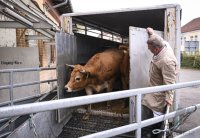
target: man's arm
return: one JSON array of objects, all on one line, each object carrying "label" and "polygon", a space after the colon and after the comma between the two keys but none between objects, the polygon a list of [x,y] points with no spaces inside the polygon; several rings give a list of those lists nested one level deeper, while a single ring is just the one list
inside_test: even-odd
[{"label": "man's arm", "polygon": [[[171,84],[175,84],[176,82],[177,67],[175,62],[173,61],[171,61],[167,63],[163,66],[162,72],[163,78],[163,84],[166,85]],[[165,101],[166,99],[167,104],[172,105],[173,101],[174,94],[174,90],[168,90],[170,91],[166,91],[166,96]]]}]

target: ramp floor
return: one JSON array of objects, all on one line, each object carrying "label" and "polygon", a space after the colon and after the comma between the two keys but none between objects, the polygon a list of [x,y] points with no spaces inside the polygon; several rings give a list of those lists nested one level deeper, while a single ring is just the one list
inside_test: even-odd
[{"label": "ramp floor", "polygon": [[[78,112],[74,113],[73,112],[73,116],[70,120],[64,127],[62,132],[59,136],[59,138],[76,138],[98,132],[109,129],[114,128],[125,125],[127,125],[129,121],[128,121],[129,119],[128,118],[116,117],[107,116],[99,115],[91,115],[88,120],[85,120],[83,119],[84,113],[76,113]],[[129,134],[125,134],[118,136],[115,137],[117,138],[134,138],[134,133],[127,133]]]},{"label": "ramp floor", "polygon": [[[64,127],[62,132],[59,136],[59,138],[75,138],[106,130],[122,126],[129,124],[129,121],[128,108],[123,108],[124,101],[122,100],[111,101],[111,109],[107,109],[106,104],[106,102],[101,103],[97,104],[92,104],[92,112],[88,120],[84,120],[83,117],[84,116],[86,111],[85,108],[87,107],[77,109],[73,114],[72,112],[72,117],[69,121]],[[130,132],[130,133],[123,134],[118,136],[115,136],[115,138],[134,138],[134,132]]]}]

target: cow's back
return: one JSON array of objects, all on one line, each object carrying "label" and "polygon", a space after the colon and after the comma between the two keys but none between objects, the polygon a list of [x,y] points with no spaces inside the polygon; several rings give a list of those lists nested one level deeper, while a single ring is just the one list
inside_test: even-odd
[{"label": "cow's back", "polygon": [[122,50],[116,49],[109,49],[101,53],[98,53],[91,58],[86,64],[85,67],[91,67],[91,65],[93,69],[92,70],[93,73],[98,76],[98,77],[101,81],[108,80],[113,77],[120,73],[120,66],[123,60],[123,58],[124,54]]}]

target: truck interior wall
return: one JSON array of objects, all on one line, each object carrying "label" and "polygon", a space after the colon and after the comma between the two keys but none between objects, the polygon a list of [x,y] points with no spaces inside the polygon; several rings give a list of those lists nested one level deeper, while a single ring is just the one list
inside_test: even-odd
[{"label": "truck interior wall", "polygon": [[121,44],[120,43],[107,40],[91,36],[80,34],[76,33],[78,34],[75,34],[76,38],[77,50],[77,63],[81,64],[85,64],[94,54],[105,50],[106,49],[110,47],[117,47]]},{"label": "truck interior wall", "polygon": [[57,45],[59,45],[59,47],[57,47],[57,68],[58,82],[59,84],[58,89],[59,93],[58,95],[59,99],[64,98],[68,98],[72,97],[85,95],[85,92],[83,91],[78,92],[74,93],[67,93],[64,88],[65,85],[68,81],[69,80],[72,69],[68,68],[67,68],[65,64],[85,64],[94,54],[104,50],[107,48],[112,47],[117,47],[121,44],[120,43],[107,40],[90,36],[76,33],[73,37],[73,35],[68,35],[64,33],[60,32],[62,33],[57,33],[57,38],[56,36],[57,41]]},{"label": "truck interior wall", "polygon": [[[64,87],[68,81],[69,80],[70,72],[70,68],[67,68],[66,64],[75,64],[77,60],[76,57],[76,46],[75,37],[72,35],[67,34],[63,32],[57,32],[55,37],[56,43],[57,68],[56,67],[57,75],[57,84],[58,82],[57,91],[58,99],[67,98],[73,97],[74,96],[70,93],[67,93]],[[70,116],[73,109],[74,108],[69,108],[65,109],[58,109],[58,122],[60,122],[64,120]],[[77,93],[72,93],[75,94]]]}]

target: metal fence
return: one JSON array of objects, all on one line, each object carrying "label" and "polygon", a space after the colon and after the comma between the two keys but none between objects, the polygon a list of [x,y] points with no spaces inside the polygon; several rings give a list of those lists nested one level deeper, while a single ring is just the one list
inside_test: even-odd
[{"label": "metal fence", "polygon": [[183,88],[196,86],[200,85],[200,81],[194,81],[190,82],[187,82],[168,85],[158,86],[154,87],[150,87],[120,91],[94,95],[77,97],[64,99],[35,103],[5,107],[0,108],[0,119],[3,118],[11,117],[21,115],[34,113],[65,108],[72,107],[89,104],[107,101],[136,96],[137,101],[136,104],[136,122],[131,124],[100,132],[85,136],[83,137],[110,137],[136,130],[136,137],[139,138],[141,137],[141,128],[153,124],[181,115],[186,113],[190,113],[200,108],[200,104],[186,108],[153,118],[147,120],[141,121],[141,99],[142,95],[147,93],[162,92],[162,91],[178,89]]},{"label": "metal fence", "polygon": [[[15,72],[23,72],[38,71],[50,70],[54,70],[57,69],[54,67],[49,68],[31,68],[15,69],[4,69],[0,70],[0,73],[9,73],[9,84],[7,85],[0,86],[0,90],[5,89],[9,89],[10,91],[9,90],[10,95],[9,93],[10,97],[10,101],[9,101],[5,103],[2,104],[8,104],[14,105],[12,104],[15,102],[16,102],[13,97],[13,89],[19,87],[25,86],[38,84],[50,82],[57,81],[57,79],[46,80],[42,81],[36,81],[23,83],[15,84],[13,82],[13,76]],[[25,100],[31,98],[33,98],[33,96],[29,97],[25,97],[19,100]],[[1,106],[2,103],[0,104]]]}]

